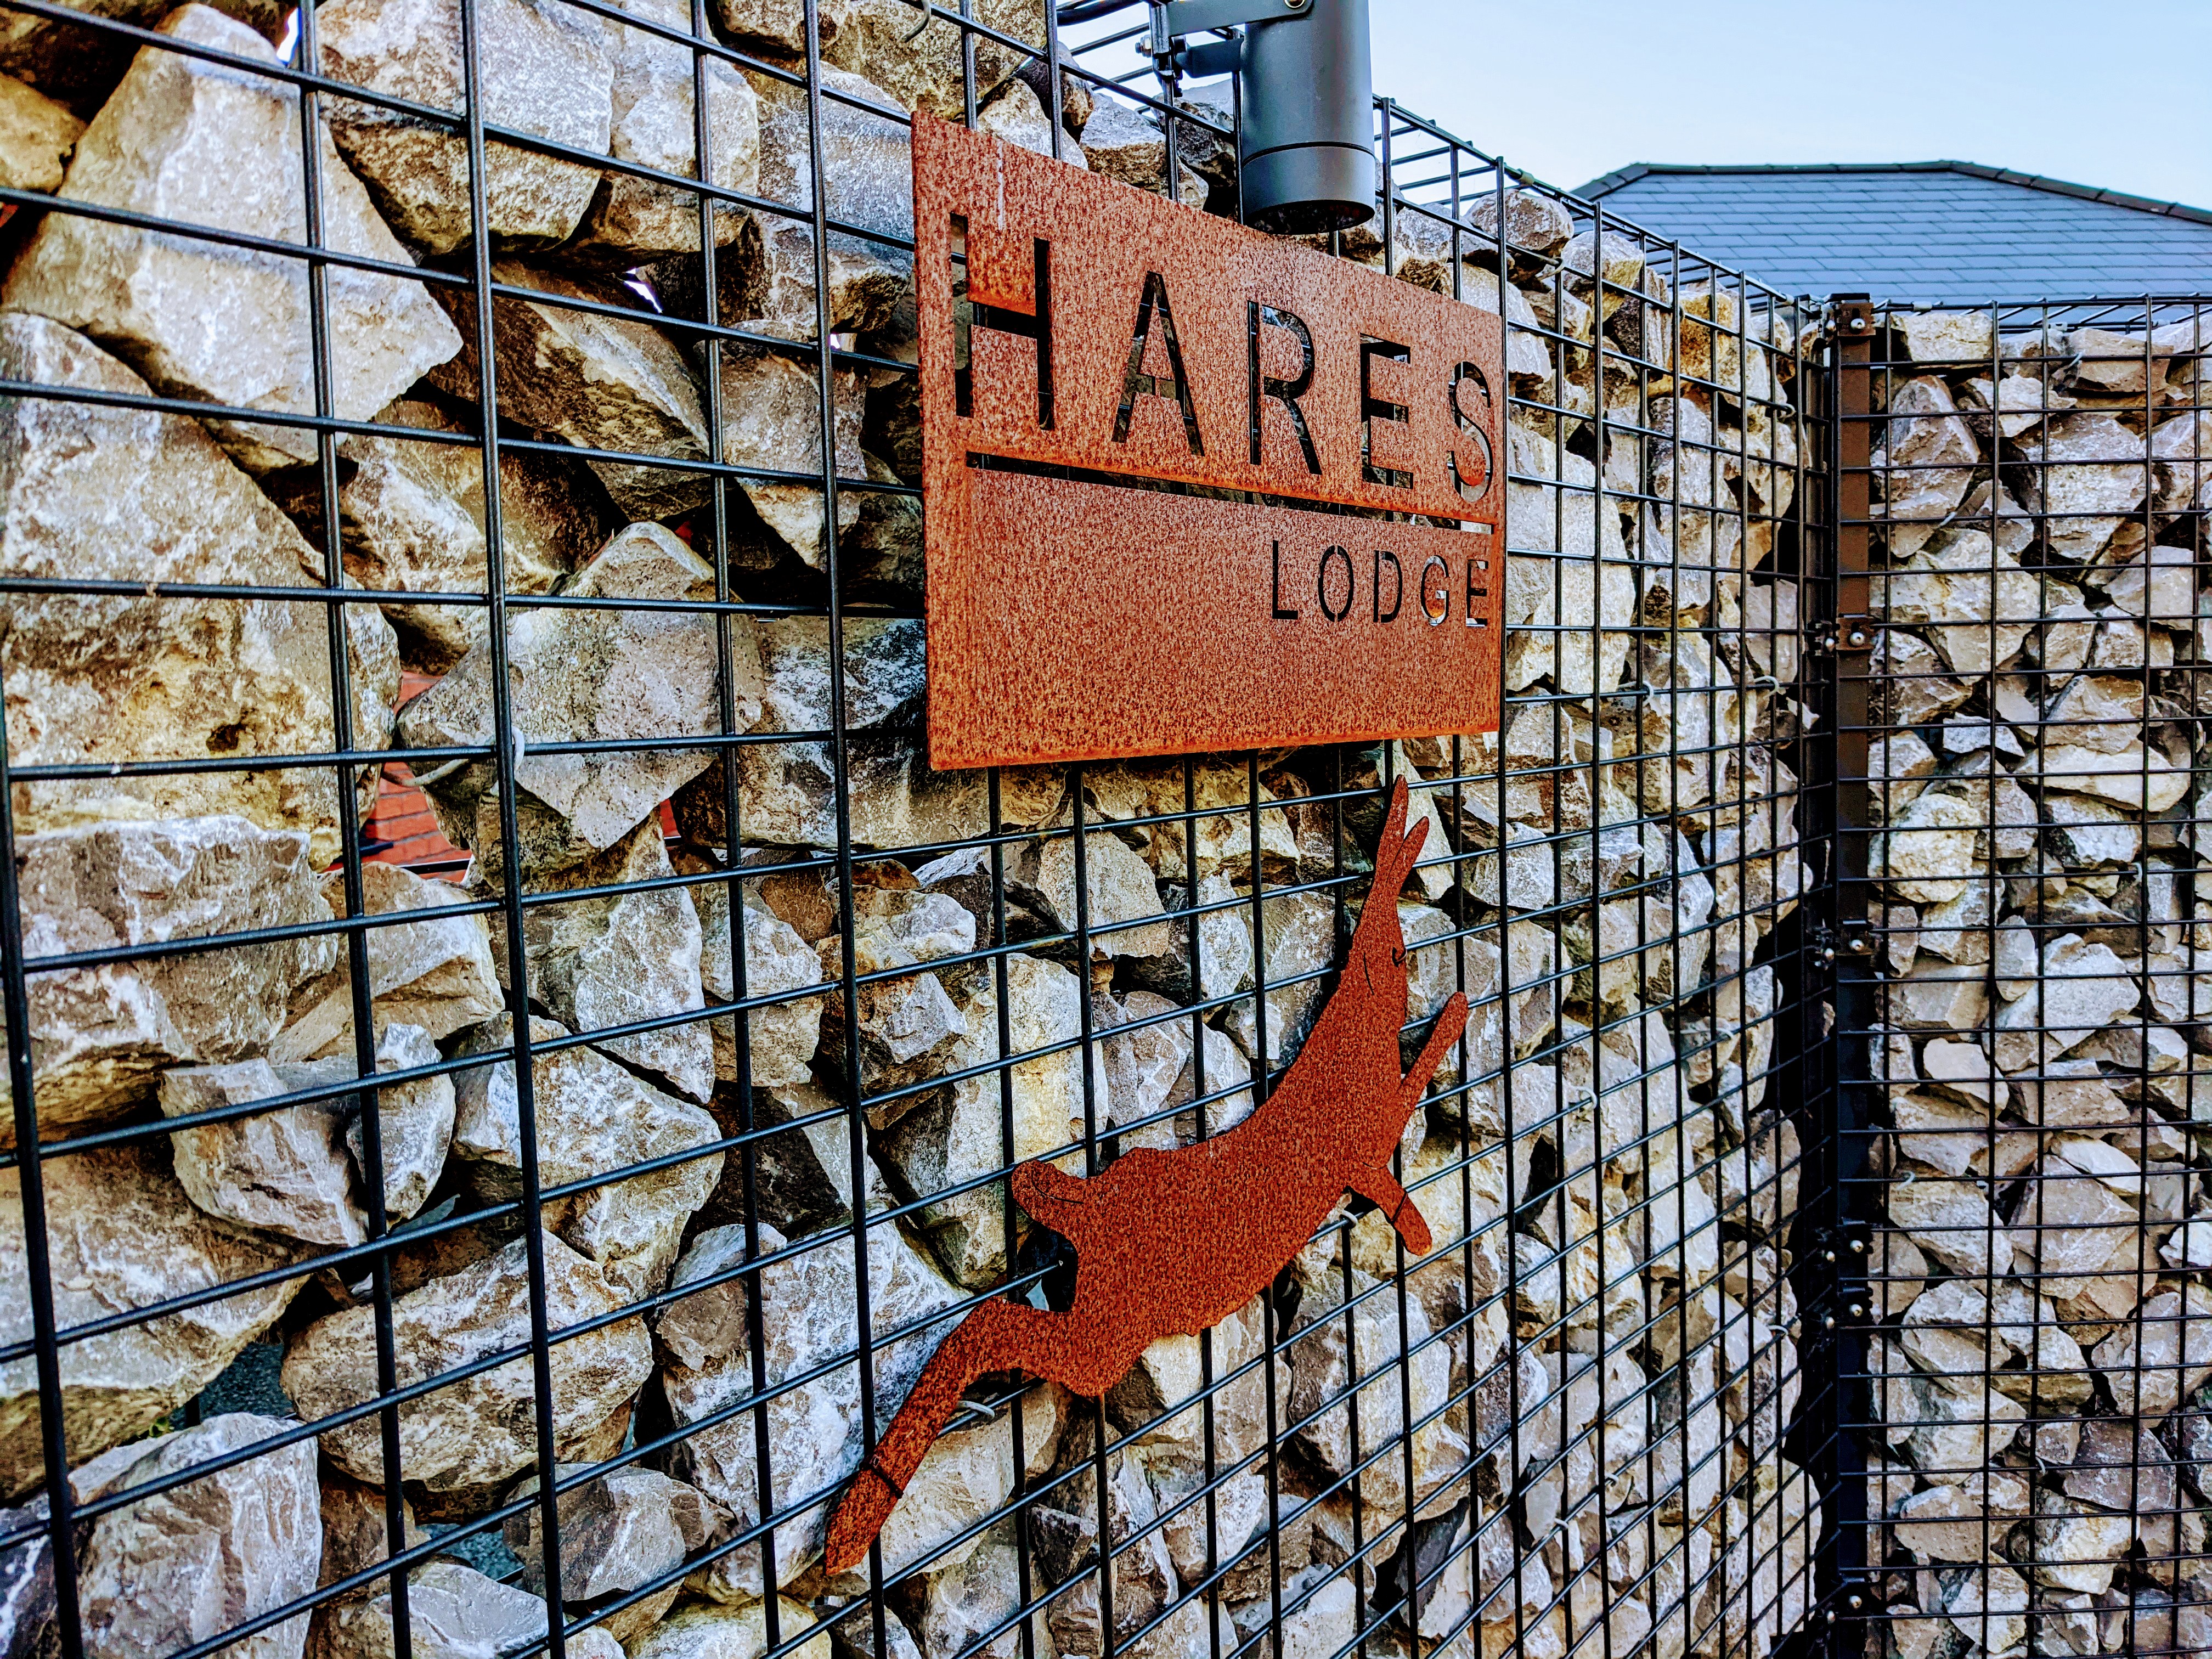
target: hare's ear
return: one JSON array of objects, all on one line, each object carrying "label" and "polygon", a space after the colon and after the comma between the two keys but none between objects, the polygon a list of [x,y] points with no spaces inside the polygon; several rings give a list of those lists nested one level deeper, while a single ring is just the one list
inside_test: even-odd
[{"label": "hare's ear", "polygon": [[1390,805],[1377,846],[1376,860],[1377,891],[1386,889],[1395,894],[1409,876],[1425,839],[1430,824],[1425,817],[1407,834],[1406,827],[1410,808],[1410,793],[1407,781],[1401,776],[1394,786]]}]

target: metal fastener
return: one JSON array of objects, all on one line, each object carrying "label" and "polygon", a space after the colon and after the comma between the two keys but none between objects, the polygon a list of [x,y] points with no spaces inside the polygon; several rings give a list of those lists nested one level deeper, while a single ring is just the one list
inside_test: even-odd
[{"label": "metal fastener", "polygon": [[1848,642],[1854,647],[1863,647],[1869,643],[1869,637],[1865,630],[1854,629],[1848,636]]}]

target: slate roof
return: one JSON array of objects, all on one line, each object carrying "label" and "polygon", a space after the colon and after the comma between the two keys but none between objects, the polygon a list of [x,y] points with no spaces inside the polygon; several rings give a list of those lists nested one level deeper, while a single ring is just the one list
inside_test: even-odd
[{"label": "slate roof", "polygon": [[1900,303],[1966,304],[2092,297],[2212,295],[2212,212],[1959,161],[1913,163],[1698,167],[1637,164],[1590,182],[1577,191],[1639,225],[1788,294],[1816,295],[1853,291]]}]

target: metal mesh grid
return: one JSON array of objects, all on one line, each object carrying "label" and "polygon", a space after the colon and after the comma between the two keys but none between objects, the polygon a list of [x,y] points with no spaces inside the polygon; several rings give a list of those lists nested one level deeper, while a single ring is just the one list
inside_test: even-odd
[{"label": "metal mesh grid", "polygon": [[2211,330],[2200,301],[2134,299],[1947,311],[1850,302],[1836,307],[1842,605],[1846,705],[1838,739],[1854,832],[1841,842],[1850,974],[1841,1008],[1845,1064],[1872,1086],[1848,1091],[1846,1209],[1867,1218],[1868,1293],[1846,1311],[1868,1331],[1842,1405],[1868,1468],[1864,1517],[1846,1517],[1871,1652],[2194,1653],[2209,1643],[2200,1392],[2207,1380],[2195,1078],[2199,1073],[2201,604]]},{"label": "metal mesh grid", "polygon": [[[1817,611],[1796,313],[1776,295],[1551,192],[1384,101],[1381,218],[1331,248],[1506,316],[1510,360],[1507,714],[1501,736],[984,775],[932,775],[919,752],[921,574],[902,127],[915,106],[1073,155],[1104,84],[1035,6],[455,4],[389,58],[388,5],[155,24],[27,1],[14,66],[93,118],[62,192],[10,187],[6,526],[4,988],[15,1130],[7,1212],[0,1617],[15,1654],[1765,1654],[1808,1615],[1832,1441],[1794,1346],[1830,1239],[1820,951],[1796,908],[1821,871],[1800,614]],[[860,1575],[821,1571],[823,1510],[954,1316],[990,1296],[1060,1297],[1070,1264],[1003,1196],[1013,1162],[1192,1141],[1246,1112],[1294,1054],[1359,906],[1383,791],[1405,775],[1432,823],[1430,859],[1401,899],[1418,983],[1408,1037],[1458,988],[1476,1018],[1405,1143],[1401,1171],[1441,1242],[1421,1263],[1351,1203],[1245,1314],[1188,1345],[1163,1344],[1100,1403],[1020,1377],[976,1392]],[[1233,110],[1109,142],[1160,102],[1122,85],[1090,164],[1234,208]],[[399,752],[462,856],[393,870],[363,823]],[[560,125],[597,33],[682,138]],[[181,108],[202,121],[196,194],[85,165],[157,150]],[[107,267],[164,279],[125,301],[77,290]],[[720,125],[732,103],[752,107],[757,161]],[[251,320],[221,341],[190,333],[234,301]]]}]

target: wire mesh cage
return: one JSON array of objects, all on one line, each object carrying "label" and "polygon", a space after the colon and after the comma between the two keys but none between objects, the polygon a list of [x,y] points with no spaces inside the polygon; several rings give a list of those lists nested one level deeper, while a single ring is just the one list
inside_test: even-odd
[{"label": "wire mesh cage", "polygon": [[2204,1066],[2198,992],[2200,606],[2209,440],[2203,304],[2141,299],[1949,310],[1846,303],[1835,314],[1845,688],[1841,775],[1866,780],[1841,851],[1859,994],[1844,999],[1842,1031],[1871,1115],[1853,1105],[1843,1152],[1850,1212],[1869,1218],[1864,1387],[1841,1396],[1867,1471],[1865,1511],[1846,1547],[1864,1566],[1873,1651],[2196,1652],[2209,1642],[2201,1392],[2211,1373],[2194,1078]]},{"label": "wire mesh cage", "polygon": [[[944,118],[1234,217],[1235,98],[1118,70],[1119,19],[1075,50],[1036,1],[359,0],[74,9],[21,0],[0,54],[29,142],[8,177],[0,360],[4,1003],[12,1109],[0,1238],[0,1649],[16,1655],[968,1656],[1764,1655],[1794,1639],[1838,1571],[1815,1487],[1838,1468],[1828,1380],[1798,1349],[1838,1237],[1821,920],[1833,716],[1800,647],[1826,605],[1800,311],[1779,295],[1553,191],[1383,100],[1377,219],[1323,247],[1504,317],[1510,356],[1503,728],[1390,743],[954,774],[927,766],[909,124]],[[994,1303],[1065,1307],[1077,1264],[1008,1194],[1018,1164],[1091,1176],[1133,1149],[1194,1146],[1264,1109],[1333,986],[1355,917],[1394,904],[1408,949],[1407,1058],[1455,991],[1474,1016],[1407,1126],[1395,1170],[1433,1241],[1348,1198],[1263,1296],[1206,1333],[1158,1344],[1100,1396],[1008,1373],[971,1388],[857,1570],[824,1562],[827,1513],[958,1320]],[[1429,840],[1402,891],[1371,890],[1385,800],[1403,780]]]}]

